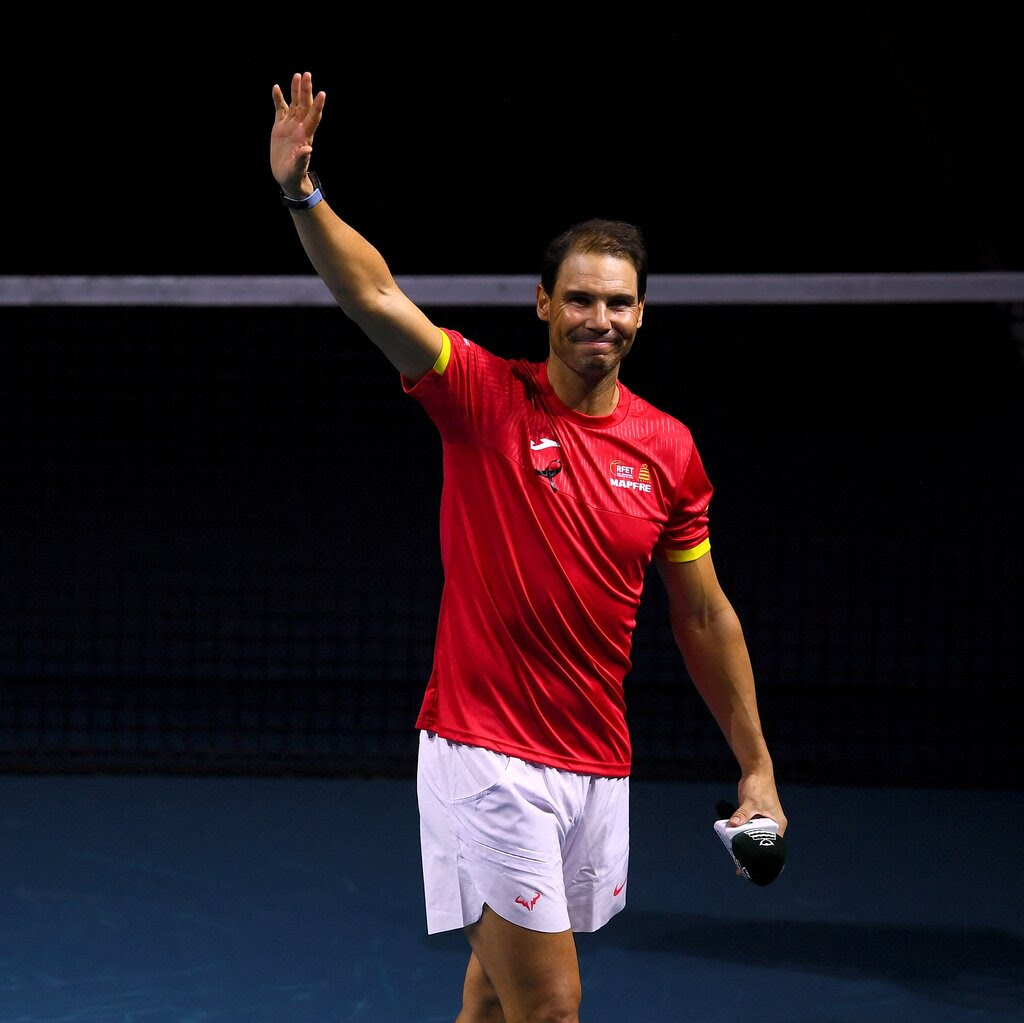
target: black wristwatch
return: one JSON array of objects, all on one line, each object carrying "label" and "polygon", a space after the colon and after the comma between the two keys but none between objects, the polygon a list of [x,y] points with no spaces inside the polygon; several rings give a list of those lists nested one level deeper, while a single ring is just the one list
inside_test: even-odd
[{"label": "black wristwatch", "polygon": [[282,204],[290,210],[309,210],[324,198],[320,181],[316,173],[311,171],[307,173],[314,186],[314,191],[307,197],[300,199],[295,199],[288,196],[281,189],[280,196]]}]

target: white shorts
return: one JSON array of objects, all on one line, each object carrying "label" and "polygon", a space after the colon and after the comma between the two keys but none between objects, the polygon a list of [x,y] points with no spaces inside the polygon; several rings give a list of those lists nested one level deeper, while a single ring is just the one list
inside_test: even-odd
[{"label": "white shorts", "polygon": [[425,900],[428,934],[462,928],[480,919],[485,904],[505,919],[538,932],[595,931],[624,907],[629,848],[629,779],[596,777],[543,766],[481,748],[455,743],[423,730],[420,737],[417,778]]}]

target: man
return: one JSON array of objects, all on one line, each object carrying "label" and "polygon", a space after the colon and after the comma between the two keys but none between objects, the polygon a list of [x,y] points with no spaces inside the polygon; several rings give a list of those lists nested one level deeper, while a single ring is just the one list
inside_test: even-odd
[{"label": "man", "polygon": [[548,325],[549,355],[544,363],[500,359],[452,329],[438,327],[400,290],[379,251],[330,209],[308,167],[325,102],[308,72],[292,76],[290,103],[276,84],[270,165],[307,256],[342,308],[399,371],[403,388],[421,403],[440,432],[445,453],[440,535],[445,576],[432,671],[419,716],[418,796],[428,932],[464,928],[471,950],[457,1023],[574,1023],[582,995],[573,933],[596,930],[624,906],[628,854],[628,791],[631,749],[625,722],[623,685],[645,572],[653,556],[668,592],[672,630],[690,675],[723,732],[741,768],[733,827],[761,815],[786,825],[758,715],[753,675],[740,623],[717,580],[709,549],[707,509],[712,490],[687,427],[635,396],[619,380],[619,370],[643,320],[648,259],[640,233],[633,225],[599,219],[577,225],[550,243],[536,295],[538,317]]}]

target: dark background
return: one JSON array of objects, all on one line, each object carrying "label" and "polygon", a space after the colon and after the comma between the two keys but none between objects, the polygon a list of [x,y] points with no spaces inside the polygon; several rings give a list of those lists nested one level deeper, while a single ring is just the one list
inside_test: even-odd
[{"label": "dark background", "polygon": [[335,205],[382,248],[398,273],[533,273],[547,237],[571,221],[595,214],[634,218],[649,234],[653,268],[662,273],[969,271],[1024,268],[1019,142],[1019,40],[1006,4],[973,3],[967,8],[856,2],[842,5],[689,5],[661,12],[640,8],[473,12],[304,9],[263,19],[181,6],[159,9],[144,27],[105,14],[55,19],[48,31],[8,40],[4,175],[9,202],[0,272],[82,274],[271,274],[305,272],[306,266],[279,207],[268,164],[272,83],[287,86],[293,71],[310,70],[329,98],[314,160]]},{"label": "dark background", "polygon": [[[1023,270],[1014,37],[1004,14],[851,4],[838,13],[598,11],[497,13],[485,24],[445,14],[362,13],[345,23],[310,8],[274,14],[271,26],[226,24],[177,9],[140,26],[63,21],[12,57],[3,170],[9,205],[0,274],[251,275],[310,273],[267,166],[272,84],[307,68],[330,97],[314,160],[334,206],[383,250],[396,274],[534,273],[549,235],[589,214],[630,217],[646,230],[654,273],[775,273]],[[334,308],[36,307],[2,309],[3,452],[0,765],[6,769],[408,774],[414,749],[413,721],[428,669],[440,582],[436,516],[440,459],[435,433],[382,358]],[[716,566],[744,622],[758,674],[766,729],[783,781],[1015,786],[1021,619],[1021,311],[995,303],[927,305],[652,307],[623,379],[692,426],[717,492],[713,530]],[[668,641],[658,583],[642,609],[628,690],[640,776],[730,779],[735,770]],[[504,354],[544,356],[544,331],[526,307],[430,309],[431,315]]]}]

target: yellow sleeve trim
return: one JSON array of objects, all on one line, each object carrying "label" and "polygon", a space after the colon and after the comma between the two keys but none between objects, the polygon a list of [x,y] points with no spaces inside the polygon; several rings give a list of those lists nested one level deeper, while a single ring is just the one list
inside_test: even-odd
[{"label": "yellow sleeve trim", "polygon": [[679,550],[680,549],[663,549],[663,554],[666,560],[670,562],[677,563],[695,561],[709,552],[710,548],[710,539],[706,538],[701,543],[692,548]]},{"label": "yellow sleeve trim", "polygon": [[450,358],[451,350],[451,342],[449,336],[442,328],[438,327],[440,333],[442,338],[442,345],[441,350],[432,368],[439,375],[443,375],[446,369]]}]

